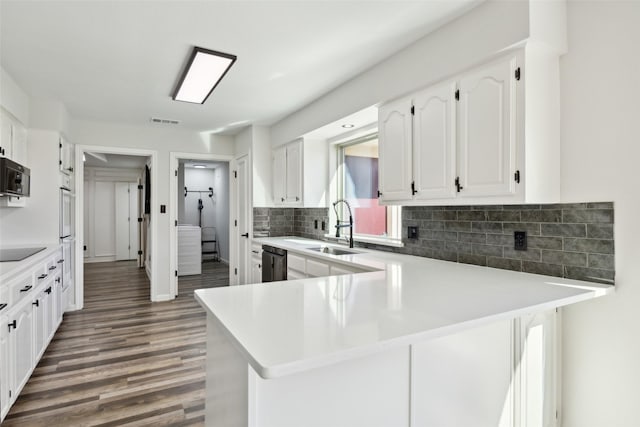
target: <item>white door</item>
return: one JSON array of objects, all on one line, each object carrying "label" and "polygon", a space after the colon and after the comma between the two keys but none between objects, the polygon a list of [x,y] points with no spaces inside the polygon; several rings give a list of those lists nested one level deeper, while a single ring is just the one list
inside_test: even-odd
[{"label": "white door", "polygon": [[454,185],[456,161],[455,144],[455,94],[456,84],[452,82],[445,85],[429,89],[416,95],[414,99],[415,112],[413,120],[414,131],[413,138],[413,171],[415,183],[415,191],[414,198],[419,199],[438,199],[455,197],[455,190]]},{"label": "white door", "polygon": [[115,184],[115,211],[116,249],[116,260],[130,260],[137,258],[138,242],[138,225],[137,221],[138,215],[138,192],[136,183],[119,182]]},{"label": "white door", "polygon": [[286,160],[286,148],[284,145],[273,150],[273,190],[274,204],[279,205],[284,204],[286,196],[286,169],[287,165]]},{"label": "white door", "polygon": [[89,180],[84,180],[83,218],[83,254],[84,258],[90,257],[94,250],[92,246],[95,237],[91,241],[91,235],[89,231],[93,229],[92,222],[93,216],[91,211],[93,204],[94,189]]},{"label": "white door", "polygon": [[115,224],[115,198],[114,183],[110,182],[96,181],[93,194],[94,216],[93,228],[94,230],[92,242],[94,249],[93,256],[98,257],[110,257],[115,255],[115,237],[116,233]]},{"label": "white door", "polygon": [[251,229],[249,209],[251,209],[249,186],[248,156],[243,156],[237,160],[237,176],[236,180],[237,188],[237,211],[238,225],[235,229],[238,234],[238,251],[237,255],[238,263],[238,284],[248,284],[251,277],[250,266],[250,237]]},{"label": "white door", "polygon": [[297,141],[286,145],[286,190],[285,203],[292,205],[302,205],[302,141]]},{"label": "white door", "polygon": [[115,208],[116,256],[116,260],[126,260],[130,259],[130,243],[129,238],[130,234],[129,199],[129,183],[123,182],[115,182]]},{"label": "white door", "polygon": [[494,64],[468,75],[459,81],[459,176],[462,187],[459,197],[497,196],[512,194],[515,190],[514,178],[516,149],[515,73],[516,63],[514,59]]},{"label": "white door", "polygon": [[139,239],[138,229],[139,229],[138,217],[140,217],[139,208],[139,191],[137,187],[137,183],[131,182],[133,183],[129,183],[129,239],[130,245],[129,254],[129,259],[138,259]]},{"label": "white door", "polygon": [[411,113],[412,99],[404,99],[382,106],[379,110],[379,183],[380,198],[383,201],[408,200],[412,198],[411,186],[412,176],[412,117]]}]

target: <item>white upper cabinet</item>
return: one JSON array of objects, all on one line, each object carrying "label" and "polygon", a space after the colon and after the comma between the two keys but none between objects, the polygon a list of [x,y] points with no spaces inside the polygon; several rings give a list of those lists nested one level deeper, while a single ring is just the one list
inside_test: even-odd
[{"label": "white upper cabinet", "polygon": [[412,195],[411,189],[412,175],[411,165],[412,151],[412,117],[411,112],[412,100],[408,98],[393,102],[379,108],[379,194],[381,201],[394,201],[411,199]]},{"label": "white upper cabinet", "polygon": [[286,193],[285,202],[289,204],[301,204],[302,200],[302,141],[297,141],[286,145],[286,156],[287,160],[286,167]]},{"label": "white upper cabinet", "polygon": [[0,108],[0,157],[7,157],[14,161],[23,165],[27,164],[26,151],[27,153],[26,140],[26,129],[20,122],[4,110]]},{"label": "white upper cabinet", "polygon": [[65,174],[69,175],[73,174],[74,169],[73,165],[75,149],[74,145],[72,144],[63,137],[60,137],[59,146],[59,161],[60,171]]},{"label": "white upper cabinet", "polygon": [[559,202],[559,131],[557,114],[559,102],[557,90],[558,72],[558,58],[538,51],[532,46],[498,59],[407,97],[382,105],[379,109],[380,178],[381,203],[411,205],[543,203]]},{"label": "white upper cabinet", "polygon": [[515,193],[516,181],[514,177],[516,170],[516,107],[515,91],[516,79],[515,75],[517,67],[515,57],[510,60],[494,64],[471,73],[460,80],[459,85],[458,125],[459,133],[458,173],[460,188],[459,197],[497,196],[508,195]]},{"label": "white upper cabinet", "polygon": [[413,138],[413,194],[415,199],[450,198],[455,197],[454,183],[456,170],[456,137],[455,120],[456,102],[455,98],[456,86],[454,82],[417,93],[414,99]]},{"label": "white upper cabinet", "polygon": [[298,206],[302,206],[303,200],[303,180],[302,182],[303,165],[302,140],[297,140],[288,144],[278,147],[273,150],[273,193],[275,205]]},{"label": "white upper cabinet", "polygon": [[286,193],[286,148],[284,145],[273,150],[273,176],[274,186],[273,184],[274,200],[274,204],[284,204]]}]

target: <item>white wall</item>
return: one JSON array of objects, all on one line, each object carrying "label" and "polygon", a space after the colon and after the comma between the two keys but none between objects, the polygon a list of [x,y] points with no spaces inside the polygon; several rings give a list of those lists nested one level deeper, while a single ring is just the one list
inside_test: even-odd
[{"label": "white wall", "polygon": [[406,48],[277,123],[271,128],[271,141],[273,145],[281,145],[320,127],[372,105],[385,102],[464,70],[518,43],[525,41],[529,36],[529,1],[487,1],[464,15]]},{"label": "white wall", "polygon": [[156,300],[173,299],[169,284],[170,270],[169,254],[170,246],[169,239],[170,233],[169,208],[165,214],[160,214],[160,205],[170,205],[169,182],[174,172],[170,170],[169,159],[170,152],[177,152],[232,155],[234,151],[233,141],[231,137],[223,136],[213,136],[160,125],[132,126],[71,119],[71,139],[73,143],[82,145],[133,148],[137,149],[154,150],[158,152],[158,161],[152,166],[158,170],[158,183],[157,181],[158,198],[151,207],[151,221],[157,221],[159,232],[157,244],[158,248],[157,260],[158,276],[155,284],[156,288]]},{"label": "white wall", "polygon": [[604,1],[581,2],[571,1],[568,8],[569,53],[561,59],[562,164],[561,192],[564,202],[614,200],[615,227],[616,293],[608,297],[578,304],[564,310],[563,347],[563,427],[628,427],[640,425],[640,246],[640,198],[638,164],[640,157],[640,53],[640,2]]}]

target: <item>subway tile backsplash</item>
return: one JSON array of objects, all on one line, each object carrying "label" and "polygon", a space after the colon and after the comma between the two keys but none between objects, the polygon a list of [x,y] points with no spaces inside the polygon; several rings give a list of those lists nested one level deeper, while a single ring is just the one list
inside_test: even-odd
[{"label": "subway tile backsplash", "polygon": [[[404,247],[400,248],[360,243],[355,244],[361,247],[483,266],[597,282],[612,283],[615,275],[613,226],[614,220],[614,207],[612,202],[582,203],[535,205],[444,206],[402,207],[402,226]],[[325,221],[328,230],[328,208],[254,208],[254,233],[267,233],[271,236],[293,235],[303,237],[321,239],[326,232],[321,230],[321,221]],[[514,250],[514,231],[527,231],[527,251]],[[418,239],[407,239],[407,226],[418,226]],[[314,220],[318,220],[318,229],[314,228]]]},{"label": "subway tile backsplash", "polygon": [[[322,229],[323,221],[327,230],[329,226],[328,221],[328,208],[253,208],[253,226],[254,236],[267,236],[271,237],[286,236],[295,236],[316,239],[321,239],[328,232]],[[317,220],[317,228],[314,227]]]}]

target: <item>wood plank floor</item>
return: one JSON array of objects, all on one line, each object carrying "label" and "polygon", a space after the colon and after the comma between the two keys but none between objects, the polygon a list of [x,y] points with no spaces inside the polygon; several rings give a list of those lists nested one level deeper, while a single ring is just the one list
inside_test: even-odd
[{"label": "wood plank floor", "polygon": [[149,284],[144,270],[136,267],[135,262],[121,262],[85,264],[85,308],[81,311],[66,313],[61,325],[29,381],[5,420],[2,426],[204,426],[205,358],[205,313],[193,297],[193,289],[228,285],[228,265],[215,262],[204,262],[202,275],[181,277],[179,281],[180,296],[172,302],[151,303],[149,299]]}]

